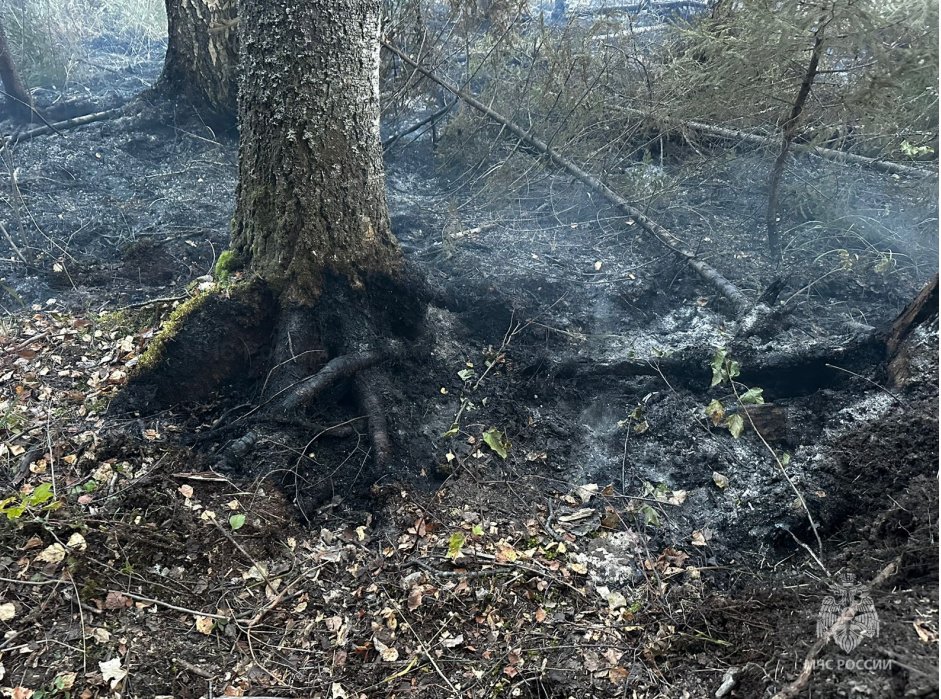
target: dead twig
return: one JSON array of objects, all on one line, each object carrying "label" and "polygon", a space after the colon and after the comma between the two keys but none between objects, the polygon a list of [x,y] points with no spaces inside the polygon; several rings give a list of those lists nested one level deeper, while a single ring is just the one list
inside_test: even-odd
[{"label": "dead twig", "polygon": [[106,592],[122,595],[136,601],[152,604],[168,609],[196,616],[200,616],[225,621],[232,621],[232,616],[221,615],[208,612],[203,612],[171,604],[160,600],[139,595],[125,591],[117,590],[109,590]]}]

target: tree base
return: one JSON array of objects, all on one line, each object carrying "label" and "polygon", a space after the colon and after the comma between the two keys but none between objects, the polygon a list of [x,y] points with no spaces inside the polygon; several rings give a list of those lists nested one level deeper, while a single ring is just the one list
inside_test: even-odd
[{"label": "tree base", "polygon": [[[126,389],[112,404],[109,412],[149,414],[180,404],[206,402],[223,392],[244,396],[252,407],[234,419],[219,418],[208,433],[200,434],[199,443],[215,445],[212,461],[223,468],[234,468],[243,462],[264,432],[262,425],[287,425],[312,431],[311,437],[368,435],[372,460],[379,466],[387,464],[394,452],[383,399],[386,370],[402,359],[417,356],[424,330],[425,299],[422,285],[378,276],[369,280],[364,290],[354,290],[341,278],[327,279],[321,297],[314,306],[279,306],[272,291],[260,283],[245,284],[193,298],[174,312],[141,360]],[[321,407],[340,403],[354,405],[356,414],[343,429],[322,426],[314,416]]]}]

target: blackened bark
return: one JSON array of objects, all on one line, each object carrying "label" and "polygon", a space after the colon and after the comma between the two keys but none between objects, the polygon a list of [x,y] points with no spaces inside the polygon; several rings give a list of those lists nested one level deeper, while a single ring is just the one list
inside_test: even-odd
[{"label": "blackened bark", "polygon": [[236,111],[238,45],[237,40],[237,9],[235,0],[166,0],[168,27],[168,45],[163,72],[155,88],[164,95],[182,96],[198,110],[203,118],[216,123],[233,123]]},{"label": "blackened bark", "polygon": [[380,0],[324,0],[302,4],[292,0],[243,0],[240,5],[240,88],[239,92],[240,168],[233,247],[253,272],[267,282],[288,305],[313,305],[320,297],[326,275],[343,278],[352,290],[364,287],[371,276],[397,277],[402,267],[401,253],[391,233],[387,211],[379,134],[379,30]]},{"label": "blackened bark", "polygon": [[32,119],[35,112],[32,96],[25,87],[20,77],[10,51],[2,23],[0,23],[0,76],[5,94],[7,109],[14,120],[21,123],[29,123]]}]

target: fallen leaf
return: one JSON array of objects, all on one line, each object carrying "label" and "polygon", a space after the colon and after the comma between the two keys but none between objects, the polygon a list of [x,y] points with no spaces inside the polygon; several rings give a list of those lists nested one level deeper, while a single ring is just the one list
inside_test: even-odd
[{"label": "fallen leaf", "polygon": [[915,630],[918,635],[920,640],[926,643],[936,643],[938,640],[938,632],[930,628],[924,621],[918,620],[912,622]]},{"label": "fallen leaf", "polygon": [[453,648],[458,646],[464,643],[464,638],[462,634],[458,634],[457,636],[442,638],[441,643],[444,647],[449,648]]},{"label": "fallen leaf", "polygon": [[16,615],[16,609],[14,603],[6,603],[0,604],[0,621],[8,621],[13,619]]},{"label": "fallen leaf", "polygon": [[396,648],[385,644],[377,637],[373,637],[373,645],[378,652],[383,661],[390,662],[394,662],[398,660],[399,654]]},{"label": "fallen leaf", "polygon": [[41,562],[56,564],[64,560],[66,553],[66,549],[59,543],[54,543],[46,548],[38,554],[35,560]]},{"label": "fallen leaf", "polygon": [[102,676],[105,681],[110,681],[110,686],[113,690],[127,675],[127,671],[121,667],[121,661],[120,656],[108,661],[99,661],[99,666]]},{"label": "fallen leaf", "polygon": [[184,484],[179,487],[178,491],[186,498],[192,498],[194,493],[193,487],[187,484]]},{"label": "fallen leaf", "polygon": [[68,548],[79,551],[85,551],[87,548],[87,543],[84,537],[79,533],[75,531],[69,538],[66,544]]},{"label": "fallen leaf", "polygon": [[215,620],[211,617],[196,615],[195,618],[195,627],[198,632],[204,635],[211,635],[215,627]]},{"label": "fallen leaf", "polygon": [[727,488],[729,484],[729,480],[727,476],[718,472],[714,471],[712,475],[713,480],[716,485],[721,489]]},{"label": "fallen leaf", "polygon": [[615,685],[621,685],[625,683],[629,676],[629,671],[619,665],[610,669],[608,674],[608,678],[611,683]]},{"label": "fallen leaf", "polygon": [[65,672],[57,675],[53,681],[53,687],[60,692],[67,692],[73,688],[77,677],[77,672]]},{"label": "fallen leaf", "polygon": [[127,608],[132,605],[131,599],[117,591],[108,591],[104,604],[106,609],[114,610]]}]

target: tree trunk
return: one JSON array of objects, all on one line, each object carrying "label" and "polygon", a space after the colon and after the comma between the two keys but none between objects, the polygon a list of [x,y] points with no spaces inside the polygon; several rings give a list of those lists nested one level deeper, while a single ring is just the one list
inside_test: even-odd
[{"label": "tree trunk", "polygon": [[302,4],[293,0],[242,2],[240,13],[242,83],[239,96],[240,144],[240,173],[233,247],[252,269],[285,300],[298,305],[311,305],[319,299],[326,273],[345,279],[353,289],[361,289],[369,275],[395,276],[401,265],[401,254],[389,228],[379,136],[379,0],[333,0]]},{"label": "tree trunk", "polygon": [[[414,285],[390,226],[379,137],[379,0],[242,0],[239,9],[239,178],[231,255],[219,260],[221,266],[247,269],[242,278],[200,304],[198,295],[159,335],[154,353],[140,361],[147,369],[137,372],[116,409],[158,409],[180,398],[184,386],[186,400],[208,399],[224,381],[257,379],[262,401],[251,413],[255,419],[305,423],[309,408],[350,395],[359,409],[348,422],[366,420],[375,462],[385,464],[393,448],[383,404],[388,363],[415,353],[423,330],[425,303],[422,284]],[[258,438],[251,429],[224,449],[220,463],[241,463]],[[233,427],[249,430],[247,420]]]},{"label": "tree trunk", "polygon": [[168,45],[163,72],[155,87],[157,91],[165,95],[182,96],[198,110],[203,118],[215,123],[230,123],[234,121],[236,110],[238,46],[237,42],[236,0],[166,0],[168,27]]},{"label": "tree trunk", "polygon": [[769,253],[776,264],[780,261],[782,253],[778,225],[778,219],[780,184],[791,145],[798,132],[798,128],[806,102],[816,78],[820,60],[824,49],[824,30],[829,20],[821,22],[814,34],[814,42],[809,61],[796,97],[788,117],[783,124],[780,151],[771,170],[766,213],[766,224]]},{"label": "tree trunk", "polygon": [[0,74],[6,98],[6,103],[8,111],[14,120],[21,123],[29,123],[33,118],[35,111],[32,96],[25,87],[20,77],[9,49],[4,28],[0,22]]}]

